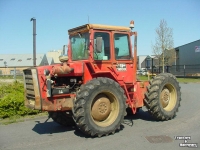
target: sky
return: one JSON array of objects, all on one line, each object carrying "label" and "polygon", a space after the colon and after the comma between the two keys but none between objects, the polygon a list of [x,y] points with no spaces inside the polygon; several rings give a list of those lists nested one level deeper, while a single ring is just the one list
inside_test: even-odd
[{"label": "sky", "polygon": [[83,25],[88,23],[88,17],[89,19],[89,23],[123,26],[129,26],[130,20],[134,20],[135,24],[135,28],[132,30],[138,32],[138,55],[153,55],[152,50],[152,44],[154,44],[156,35],[155,30],[159,25],[160,20],[164,19],[169,27],[173,29],[174,47],[180,46],[200,39],[200,0],[123,0],[81,0],[77,1],[71,0],[0,0],[0,54],[29,54],[33,52],[33,22],[29,22],[33,16],[36,20],[36,31],[37,29],[36,43],[37,53],[46,53],[49,51],[61,49],[64,44],[68,44],[68,29]]}]

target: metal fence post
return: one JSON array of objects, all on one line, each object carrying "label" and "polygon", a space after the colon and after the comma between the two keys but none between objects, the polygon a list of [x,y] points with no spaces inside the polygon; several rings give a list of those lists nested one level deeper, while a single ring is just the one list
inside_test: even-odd
[{"label": "metal fence post", "polygon": [[16,82],[16,67],[14,67],[14,79]]}]

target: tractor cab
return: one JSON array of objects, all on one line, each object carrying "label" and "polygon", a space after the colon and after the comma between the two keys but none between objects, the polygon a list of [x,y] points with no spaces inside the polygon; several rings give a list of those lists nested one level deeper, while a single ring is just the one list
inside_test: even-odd
[{"label": "tractor cab", "polygon": [[[119,81],[122,81],[130,84],[136,81],[136,77],[135,72],[137,64],[134,65],[134,60],[137,61],[137,56],[133,60],[133,55],[131,41],[131,36],[137,34],[131,31],[131,28],[128,27],[114,26],[95,24],[87,24],[85,25],[68,30],[69,37],[68,56],[69,58],[68,63],[78,61],[83,61],[90,70],[89,76],[84,76],[84,83],[93,78],[99,76],[96,74],[108,74],[105,76],[108,76]],[[131,27],[133,27],[133,23],[132,21]]]},{"label": "tractor cab", "polygon": [[110,62],[110,61],[114,62],[122,60],[132,60],[132,55],[130,37],[131,29],[127,27],[110,26],[106,25],[90,24],[86,24],[86,25],[75,28],[68,31],[69,35],[69,49],[71,53],[67,55],[70,56],[72,61],[81,60],[89,60]]}]

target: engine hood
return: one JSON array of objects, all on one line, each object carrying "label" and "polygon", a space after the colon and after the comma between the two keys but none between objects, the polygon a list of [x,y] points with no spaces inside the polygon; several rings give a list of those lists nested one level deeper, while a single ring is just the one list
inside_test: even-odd
[{"label": "engine hood", "polygon": [[44,76],[45,72],[45,71],[49,71],[50,75],[53,76],[79,76],[83,75],[84,66],[84,62],[76,61],[78,62],[69,62],[71,63],[65,62],[60,64],[56,64],[47,66],[43,66],[37,67],[38,74],[43,74]]}]

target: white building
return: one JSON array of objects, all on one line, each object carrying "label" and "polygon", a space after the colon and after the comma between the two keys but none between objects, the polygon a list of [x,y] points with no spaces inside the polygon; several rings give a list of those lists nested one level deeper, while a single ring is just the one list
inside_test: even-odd
[{"label": "white building", "polygon": [[47,52],[47,57],[49,57],[53,58],[54,63],[60,63],[59,58],[59,56],[63,54],[63,51],[61,50],[54,50]]},{"label": "white building", "polygon": [[[14,73],[14,71],[15,69],[17,74],[22,74],[22,70],[33,66],[33,54],[1,54],[0,57],[0,75],[13,75]],[[45,55],[47,54],[36,54],[36,66],[39,66],[50,65],[54,63],[52,58],[49,58]]]}]

